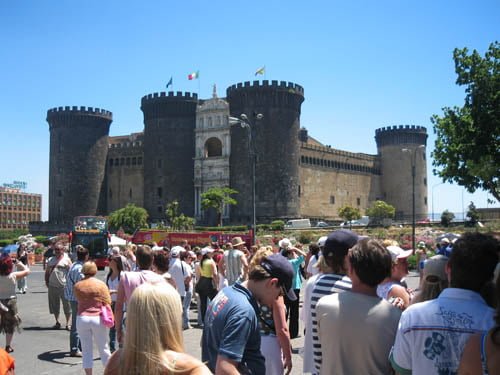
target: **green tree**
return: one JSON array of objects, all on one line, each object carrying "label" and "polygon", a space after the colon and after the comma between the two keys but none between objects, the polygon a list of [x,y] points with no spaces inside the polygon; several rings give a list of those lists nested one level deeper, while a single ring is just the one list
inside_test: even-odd
[{"label": "green tree", "polygon": [[148,213],[144,208],[135,206],[134,204],[127,204],[127,206],[111,213],[108,218],[108,222],[110,227],[116,229],[122,227],[126,232],[130,233],[138,228],[147,226]]},{"label": "green tree", "polygon": [[195,224],[195,219],[191,217],[185,215],[179,211],[179,201],[175,200],[167,204],[165,213],[169,219],[170,224],[173,230],[192,230]]},{"label": "green tree", "polygon": [[455,182],[459,185],[463,186],[471,193],[480,188],[492,194],[496,200],[500,201],[500,98],[500,43],[496,41],[490,45],[483,58],[475,49],[470,55],[467,48],[453,50],[453,55],[457,77],[456,83],[461,86],[465,86],[466,97],[463,107],[443,108],[444,116],[433,115],[431,119],[436,134],[435,149],[432,153],[434,168],[433,173],[442,178],[443,182]]},{"label": "green tree", "polygon": [[222,227],[222,213],[225,205],[236,205],[237,201],[231,196],[238,193],[237,191],[228,187],[212,187],[205,192],[201,194],[201,205],[204,210],[207,210],[211,208],[215,209],[216,213],[217,213],[218,225]]},{"label": "green tree", "polygon": [[344,206],[339,208],[338,211],[339,216],[344,220],[349,222],[349,227],[352,228],[351,225],[351,220],[361,219],[361,213],[359,209],[348,205]]},{"label": "green tree", "polygon": [[441,216],[441,223],[444,227],[448,227],[451,223],[455,216],[452,212],[449,212],[448,210],[444,210]]},{"label": "green tree", "polygon": [[471,201],[468,207],[468,210],[466,216],[468,219],[468,224],[472,225],[473,227],[479,220],[480,215],[479,213],[473,202]]},{"label": "green tree", "polygon": [[395,212],[395,207],[381,200],[376,200],[366,211],[366,215],[370,216],[370,222],[379,223],[383,222],[384,219],[390,219],[394,218]]}]

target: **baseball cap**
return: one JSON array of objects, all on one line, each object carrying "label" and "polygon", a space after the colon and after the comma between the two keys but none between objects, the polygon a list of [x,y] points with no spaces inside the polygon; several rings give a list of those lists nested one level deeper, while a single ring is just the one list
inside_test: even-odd
[{"label": "baseball cap", "polygon": [[171,249],[170,253],[172,257],[177,257],[179,256],[181,252],[185,250],[183,247],[179,246],[175,246]]},{"label": "baseball cap", "polygon": [[349,249],[354,246],[357,242],[359,238],[357,234],[349,230],[340,229],[342,230],[332,231],[327,237],[322,252],[323,256],[327,257],[331,257],[334,253],[338,253],[338,255],[347,255]]},{"label": "baseball cap", "polygon": [[323,236],[318,239],[317,244],[320,247],[324,247],[325,245],[325,243],[328,237],[327,236]]},{"label": "baseball cap", "polygon": [[295,301],[297,298],[293,289],[292,284],[293,279],[294,275],[294,271],[292,266],[288,259],[279,254],[273,254],[261,260],[261,265],[273,278],[277,278],[281,286],[283,286],[286,292],[286,295],[291,301]]},{"label": "baseball cap", "polygon": [[396,259],[403,259],[409,257],[414,252],[410,249],[408,250],[404,250],[398,246],[388,246],[387,249],[390,252],[393,263]]},{"label": "baseball cap", "polygon": [[449,258],[443,255],[436,255],[424,261],[423,278],[428,281],[427,278],[433,276],[438,278],[441,280],[447,280],[447,275],[445,271],[445,267],[447,263]]}]

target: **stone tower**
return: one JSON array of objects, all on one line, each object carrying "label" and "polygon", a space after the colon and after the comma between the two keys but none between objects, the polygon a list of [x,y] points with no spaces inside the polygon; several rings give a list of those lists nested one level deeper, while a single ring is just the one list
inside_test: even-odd
[{"label": "stone tower", "polygon": [[112,113],[103,109],[88,107],[67,106],[48,110],[46,119],[49,124],[50,134],[49,197],[49,222],[70,224],[75,216],[103,214],[105,209],[104,193],[105,170],[107,154],[109,145],[108,140],[109,128],[112,121]]},{"label": "stone tower", "polygon": [[382,199],[396,208],[396,220],[403,220],[410,221],[412,217],[412,175],[413,169],[415,174],[415,211],[417,220],[427,217],[428,210],[427,193],[426,148],[427,135],[426,128],[421,126],[401,125],[377,129],[375,137],[377,145],[378,153],[381,159],[381,185]]},{"label": "stone tower", "polygon": [[192,217],[194,213],[194,189],[193,180],[194,172],[195,138],[194,133],[196,122],[196,109],[198,102],[197,94],[175,92],[163,92],[145,95],[140,102],[144,117],[144,208],[149,212],[151,220],[160,220],[165,219],[165,205],[174,200],[178,200],[180,212]]},{"label": "stone tower", "polygon": [[[299,216],[299,137],[301,105],[304,100],[304,91],[302,87],[293,83],[282,81],[265,81],[245,82],[230,86],[227,90],[227,99],[229,103],[231,116],[239,118],[243,114],[247,115],[250,125],[250,129],[236,125],[231,126],[231,140],[230,173],[231,187],[240,192],[236,197],[238,205],[231,207],[232,220],[238,222],[250,222],[252,214],[252,177],[251,148],[249,140],[250,131],[256,154],[256,215],[259,220],[267,220],[273,218],[293,218]],[[258,119],[258,114],[263,114],[262,119]]]}]

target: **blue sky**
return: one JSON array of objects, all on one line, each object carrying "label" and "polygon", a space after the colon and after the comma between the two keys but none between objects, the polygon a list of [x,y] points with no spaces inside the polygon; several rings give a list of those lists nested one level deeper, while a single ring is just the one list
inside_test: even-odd
[{"label": "blue sky", "polygon": [[[255,79],[254,71],[266,65],[266,79],[291,81],[302,85],[306,91],[300,121],[313,137],[338,149],[376,154],[375,129],[388,125],[411,124],[426,126],[429,134],[427,151],[430,156],[435,139],[430,121],[431,114],[440,114],[442,106],[463,105],[464,90],[456,85],[452,52],[455,47],[466,47],[484,52],[490,43],[500,38],[500,2],[496,1],[342,1],[176,1],[36,1],[0,2],[0,39],[2,50],[0,61],[2,154],[0,184],[19,180],[28,182],[28,192],[43,193],[44,219],[47,219],[48,193],[49,132],[45,119],[47,110],[54,107],[72,105],[98,107],[114,112],[110,135],[122,135],[143,130],[140,100],[143,95],[165,90],[165,84],[173,76],[173,90],[198,92],[201,98],[210,97],[213,83],[217,85],[219,96],[225,96],[225,89],[232,84]],[[447,209],[458,213],[472,201],[479,207],[487,207],[487,193],[468,194],[460,187],[441,183],[428,165],[429,206],[437,213]],[[200,71],[200,81],[187,81],[187,74]]]}]

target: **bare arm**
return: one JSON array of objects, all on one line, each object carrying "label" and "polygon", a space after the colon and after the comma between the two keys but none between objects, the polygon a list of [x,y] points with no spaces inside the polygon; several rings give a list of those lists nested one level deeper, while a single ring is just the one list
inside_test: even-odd
[{"label": "bare arm", "polygon": [[277,338],[280,345],[282,349],[283,354],[285,374],[288,375],[292,368],[292,356],[288,326],[286,322],[285,310],[285,306],[283,301],[283,297],[279,297],[274,303],[272,307],[273,311],[273,317]]},{"label": "bare arm", "polygon": [[20,271],[15,272],[16,279],[20,279],[26,277],[30,272],[29,268],[21,262],[19,262],[15,265],[21,269]]},{"label": "bare arm", "polygon": [[458,375],[482,375],[482,367],[480,353],[480,344],[481,334],[475,334],[470,337],[466,344],[463,352],[458,370]]},{"label": "bare arm", "polygon": [[220,355],[218,355],[216,364],[215,375],[232,375],[230,374],[238,375],[240,374],[237,368],[238,364],[236,361],[233,361],[226,358]]},{"label": "bare arm", "polygon": [[389,297],[399,298],[403,301],[403,305],[402,310],[406,309],[409,306],[410,302],[410,296],[408,292],[407,292],[405,288],[399,285],[394,285],[391,290],[389,294]]},{"label": "bare arm", "polygon": [[116,299],[114,315],[115,315],[115,323],[116,321],[115,327],[117,338],[117,340],[120,344],[122,341],[122,325],[121,323],[123,319],[123,305],[125,301],[125,296],[124,285],[123,287],[122,281],[120,281],[117,294],[117,299]]},{"label": "bare arm", "polygon": [[248,265],[248,261],[246,255],[243,254],[241,257],[241,259],[243,267],[243,279],[246,280],[248,275],[248,269],[249,269]]},{"label": "bare arm", "polygon": [[212,266],[213,273],[212,277],[215,283],[216,287],[216,289],[218,289],[219,281],[216,263],[214,262],[213,261]]}]

